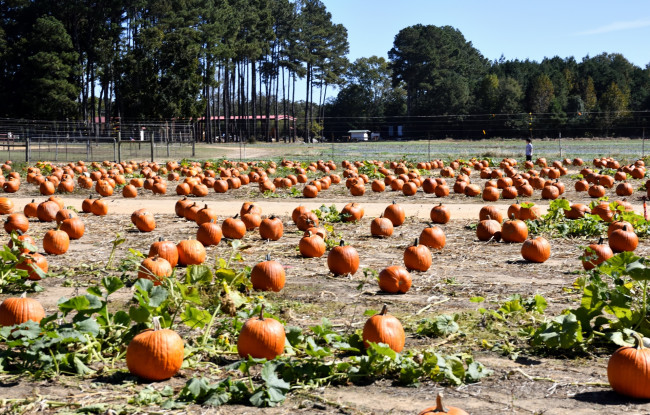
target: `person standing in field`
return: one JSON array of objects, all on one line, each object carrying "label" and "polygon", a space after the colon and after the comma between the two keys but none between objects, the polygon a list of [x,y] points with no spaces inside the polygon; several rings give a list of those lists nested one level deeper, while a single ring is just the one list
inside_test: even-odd
[{"label": "person standing in field", "polygon": [[532,140],[530,139],[526,139],[526,148],[525,153],[526,157],[526,161],[532,161],[533,149]]}]

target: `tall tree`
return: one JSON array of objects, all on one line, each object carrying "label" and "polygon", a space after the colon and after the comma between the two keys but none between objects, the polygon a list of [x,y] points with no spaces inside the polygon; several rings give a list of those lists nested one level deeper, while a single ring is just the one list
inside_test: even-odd
[{"label": "tall tree", "polygon": [[469,95],[487,69],[487,60],[473,47],[471,42],[467,42],[461,32],[450,26],[439,27],[430,25],[415,25],[403,29],[396,35],[393,47],[388,54],[393,72],[393,84],[398,85],[401,81],[406,85],[407,97],[407,106],[409,115],[432,115],[468,112],[467,106]]}]

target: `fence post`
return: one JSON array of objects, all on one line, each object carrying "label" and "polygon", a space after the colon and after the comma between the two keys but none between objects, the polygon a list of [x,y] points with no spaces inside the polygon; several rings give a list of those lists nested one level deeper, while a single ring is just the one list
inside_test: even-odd
[{"label": "fence post", "polygon": [[55,150],[55,161],[58,161],[58,156],[59,142],[59,138],[58,133],[56,137]]},{"label": "fence post", "polygon": [[87,151],[86,161],[90,161],[90,138],[88,135],[86,142],[86,153]]},{"label": "fence post", "polygon": [[153,133],[152,131],[150,140],[151,158],[151,162],[153,163],[155,159],[154,146],[154,131]]},{"label": "fence post", "polygon": [[121,146],[122,142],[121,137],[121,131],[118,131],[117,146],[117,157],[118,163],[121,163]]},{"label": "fence post", "polygon": [[192,157],[195,157],[195,149],[196,137],[193,137],[192,140]]},{"label": "fence post", "polygon": [[27,131],[23,130],[22,134],[25,138],[25,157],[26,163],[30,163],[30,144],[29,129],[25,130]]},{"label": "fence post", "polygon": [[118,163],[117,158],[117,142],[115,138],[112,138],[113,142],[114,158],[114,162]]}]

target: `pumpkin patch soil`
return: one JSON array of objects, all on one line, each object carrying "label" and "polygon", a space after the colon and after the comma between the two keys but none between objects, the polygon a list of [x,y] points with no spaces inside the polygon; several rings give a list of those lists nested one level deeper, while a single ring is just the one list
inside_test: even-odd
[{"label": "pumpkin patch soil", "polygon": [[[396,387],[385,380],[362,386],[334,387],[295,392],[280,408],[261,409],[237,406],[210,409],[190,406],[185,413],[244,414],[342,413],[347,414],[413,414],[434,403],[436,393],[444,389],[448,405],[461,407],[473,414],[555,414],[650,413],[650,404],[620,397],[605,386],[607,356],[542,358],[526,355],[524,338],[513,340],[525,351],[518,355],[505,356],[484,348],[481,324],[448,338],[419,338],[413,335],[418,320],[443,314],[477,315],[477,308],[495,309],[514,293],[525,297],[541,293],[548,302],[547,316],[557,315],[561,310],[576,305],[577,295],[566,290],[575,281],[583,246],[593,241],[584,239],[552,239],[552,258],[543,264],[528,264],[520,258],[521,245],[479,241],[468,225],[476,222],[483,200],[456,195],[441,199],[419,192],[416,197],[408,198],[397,192],[374,194],[369,191],[361,198],[352,198],[341,184],[323,192],[317,199],[261,198],[256,187],[247,186],[223,195],[212,193],[196,200],[218,210],[223,218],[238,212],[243,200],[256,200],[265,215],[272,213],[281,216],[285,229],[284,237],[276,242],[262,241],[257,232],[247,232],[240,249],[243,261],[235,266],[253,266],[268,253],[287,268],[287,284],[281,292],[265,296],[280,309],[278,314],[290,325],[305,328],[317,324],[326,316],[338,330],[355,330],[365,323],[364,311],[388,304],[390,313],[398,317],[407,329],[406,348],[436,346],[443,353],[470,352],[495,373],[479,383],[455,388],[425,382],[418,388]],[[41,301],[48,313],[55,311],[57,299],[85,293],[85,288],[94,285],[106,274],[121,275],[118,271],[104,269],[112,248],[111,241],[119,235],[127,240],[116,248],[115,266],[128,257],[130,248],[147,253],[151,243],[161,237],[175,241],[195,237],[197,226],[173,215],[176,196],[143,196],[136,199],[109,198],[109,215],[101,217],[80,213],[87,228],[84,238],[71,242],[69,251],[63,256],[47,256],[53,276],[42,281],[45,291],[32,295]],[[300,258],[297,247],[301,234],[290,220],[290,212],[300,203],[312,208],[335,203],[339,209],[350,200],[362,203],[366,216],[358,223],[333,223],[335,240],[342,238],[359,251],[361,268],[351,277],[334,277],[327,272],[326,257],[307,259]],[[37,381],[0,374],[0,406],[3,398],[47,400],[86,405],[92,404],[125,405],[127,396],[133,396],[144,387],[122,371],[105,377],[82,379],[63,376],[53,380]],[[412,272],[413,286],[406,295],[390,295],[379,292],[372,270],[378,271],[390,265],[402,264],[403,252],[426,226],[430,208],[441,201],[452,209],[452,222],[442,226],[448,241],[444,249],[433,254],[433,265],[428,272]],[[369,236],[370,222],[393,200],[405,206],[408,218],[389,239],[376,239]],[[130,214],[142,206],[154,213],[157,226],[152,233],[140,233],[131,225]],[[33,199],[44,200],[31,185],[12,197],[18,210]],[[218,246],[208,248],[208,263],[214,264],[216,258],[229,258],[233,249],[223,240]],[[171,380],[153,384],[157,390],[169,385],[178,391],[195,372],[185,370]],[[112,308],[124,307],[131,297],[131,288],[126,287],[112,296]],[[43,235],[53,225],[30,221],[30,233],[39,243]],[[63,197],[66,205],[80,209],[81,201],[88,194],[77,193]],[[573,202],[590,203],[588,196],[569,190],[566,197]],[[636,253],[643,256],[650,256],[650,246],[643,240]],[[632,197],[637,213],[642,213],[640,197]],[[512,201],[498,201],[503,214]],[[473,297],[484,297],[485,301],[477,304],[469,300]],[[532,200],[544,207],[537,191]],[[136,272],[127,272],[129,281],[133,282]],[[148,408],[129,407],[131,412]],[[56,413],[56,409],[46,409],[44,413]],[[13,413],[8,406],[1,413]],[[496,343],[499,339],[490,337],[489,342]],[[572,189],[573,180],[565,180]],[[10,296],[2,293],[0,300]]]}]

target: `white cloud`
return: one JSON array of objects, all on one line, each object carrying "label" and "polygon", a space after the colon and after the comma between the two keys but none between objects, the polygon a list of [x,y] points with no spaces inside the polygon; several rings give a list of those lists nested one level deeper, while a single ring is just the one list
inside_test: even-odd
[{"label": "white cloud", "polygon": [[593,29],[577,33],[579,35],[593,35],[633,29],[642,28],[650,26],[650,18],[645,20],[623,21],[616,22]]}]

